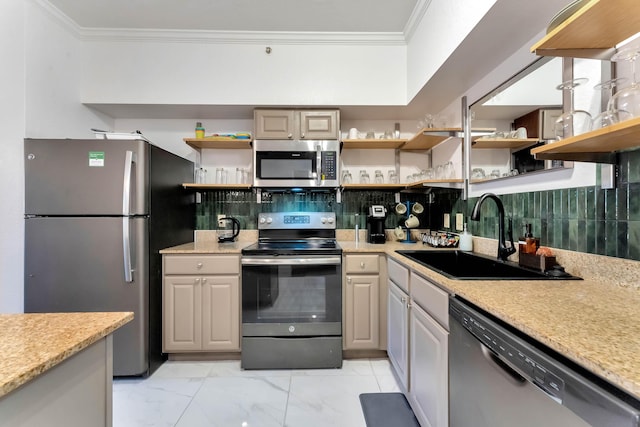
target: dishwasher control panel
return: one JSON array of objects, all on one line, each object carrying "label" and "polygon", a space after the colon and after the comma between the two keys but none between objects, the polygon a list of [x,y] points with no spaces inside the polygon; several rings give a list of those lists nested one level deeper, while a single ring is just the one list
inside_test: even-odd
[{"label": "dishwasher control panel", "polygon": [[564,381],[556,375],[542,358],[513,336],[507,336],[490,321],[477,314],[455,307],[459,315],[458,319],[465,328],[478,339],[500,359],[506,363],[520,375],[536,385],[560,404],[564,397]]}]

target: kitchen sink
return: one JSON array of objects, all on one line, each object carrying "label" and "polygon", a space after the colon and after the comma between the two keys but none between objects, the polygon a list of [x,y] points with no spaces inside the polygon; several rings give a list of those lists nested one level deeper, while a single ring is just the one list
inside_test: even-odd
[{"label": "kitchen sink", "polygon": [[456,250],[400,250],[396,252],[418,263],[451,279],[464,280],[528,280],[581,279],[567,273],[561,268],[554,268],[544,273],[540,271],[522,267],[515,263],[508,261],[500,261],[492,257]]}]

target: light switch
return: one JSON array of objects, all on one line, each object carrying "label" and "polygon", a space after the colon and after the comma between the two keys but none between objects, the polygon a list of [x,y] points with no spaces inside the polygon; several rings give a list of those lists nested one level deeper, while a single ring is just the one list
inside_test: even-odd
[{"label": "light switch", "polygon": [[449,213],[445,213],[444,215],[444,219],[443,226],[445,228],[450,228],[450,215]]},{"label": "light switch", "polygon": [[461,213],[457,213],[456,216],[456,227],[455,227],[457,231],[462,231],[463,229],[464,215]]}]

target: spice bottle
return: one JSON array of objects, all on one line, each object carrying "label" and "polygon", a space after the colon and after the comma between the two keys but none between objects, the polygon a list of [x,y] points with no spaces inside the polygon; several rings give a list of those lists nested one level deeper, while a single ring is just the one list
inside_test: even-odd
[{"label": "spice bottle", "polygon": [[196,124],[195,133],[195,137],[198,138],[204,138],[205,134],[205,130],[201,122],[197,122]]}]

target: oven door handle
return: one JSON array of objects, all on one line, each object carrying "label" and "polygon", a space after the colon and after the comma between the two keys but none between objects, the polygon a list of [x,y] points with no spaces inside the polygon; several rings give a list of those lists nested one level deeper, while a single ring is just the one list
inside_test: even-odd
[{"label": "oven door handle", "polygon": [[242,257],[241,265],[246,266],[260,266],[283,265],[337,265],[341,263],[341,256],[329,257],[316,257],[312,258],[306,257],[285,258],[283,257],[275,256],[267,258],[249,257]]}]

